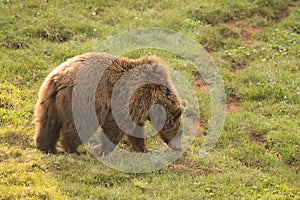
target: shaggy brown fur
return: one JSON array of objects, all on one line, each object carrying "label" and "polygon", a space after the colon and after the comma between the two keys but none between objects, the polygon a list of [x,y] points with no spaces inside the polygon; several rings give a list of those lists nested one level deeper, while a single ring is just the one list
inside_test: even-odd
[{"label": "shaggy brown fur", "polygon": [[[98,121],[104,133],[101,136],[101,144],[95,148],[94,153],[96,156],[104,155],[112,151],[115,145],[117,145],[125,133],[117,125],[112,112],[111,103],[111,98],[115,85],[123,76],[127,75],[128,85],[127,83],[116,89],[116,94],[122,97],[123,93],[127,90],[123,88],[130,85],[139,84],[141,80],[153,77],[157,80],[162,81],[165,85],[154,84],[152,83],[144,85],[136,90],[130,98],[129,105],[129,112],[132,119],[137,125],[143,127],[146,120],[151,120],[152,125],[158,129],[162,140],[168,144],[170,148],[176,150],[180,149],[182,114],[182,105],[170,81],[168,71],[160,59],[153,57],[147,57],[137,60],[115,57],[107,54],[97,53],[87,53],[70,59],[53,70],[46,78],[40,89],[38,99],[35,110],[35,141],[36,147],[46,153],[58,153],[56,146],[58,139],[66,151],[70,153],[78,153],[77,148],[83,142],[87,141],[91,137],[98,127],[79,127],[85,131],[86,135],[79,137],[74,122],[74,117],[72,111],[72,93],[77,81],[78,75],[82,72],[88,72],[83,77],[81,81],[86,81],[79,89],[83,94],[77,98],[81,98],[86,105],[82,105],[86,112],[81,113],[80,119],[88,123],[90,119],[85,116],[93,108],[96,112]],[[136,150],[140,152],[148,152],[149,150],[145,145],[143,136],[144,132],[143,128],[132,128],[136,137],[130,135],[126,135],[127,141],[131,143]],[[95,96],[95,102],[84,96],[84,92],[91,90],[90,78],[99,72],[103,73],[97,85]],[[163,106],[167,115],[166,123],[162,124],[161,119],[160,112],[149,112],[153,105],[158,104]],[[137,70],[141,79],[136,79],[133,73],[127,73],[131,70]],[[121,113],[126,111],[126,105],[120,105]],[[87,106],[93,104],[96,106],[91,108]]]}]

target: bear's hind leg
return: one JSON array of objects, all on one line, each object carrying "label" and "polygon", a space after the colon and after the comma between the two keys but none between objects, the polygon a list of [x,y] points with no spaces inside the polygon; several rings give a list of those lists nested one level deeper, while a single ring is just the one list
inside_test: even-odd
[{"label": "bear's hind leg", "polygon": [[80,144],[82,144],[82,142],[75,128],[66,128],[64,127],[61,131],[61,136],[60,141],[62,145],[66,151],[66,152],[71,153],[75,153],[79,155],[79,153],[77,149]]},{"label": "bear's hind leg", "polygon": [[[59,134],[61,126],[57,118],[56,112],[51,105],[47,108],[41,107],[43,106],[38,105],[39,107],[39,114],[36,118],[35,123],[35,146],[42,151],[46,153],[51,153],[55,154],[59,152],[57,150],[56,147],[55,147],[59,137]],[[52,108],[52,113],[48,111],[51,110]],[[47,109],[48,113],[45,111]]]}]

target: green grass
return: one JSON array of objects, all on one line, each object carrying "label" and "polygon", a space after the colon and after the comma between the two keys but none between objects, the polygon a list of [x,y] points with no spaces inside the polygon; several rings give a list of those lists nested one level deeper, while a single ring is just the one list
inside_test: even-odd
[{"label": "green grass", "polygon": [[[300,199],[300,58],[300,2],[295,0],[273,0],[195,1],[191,0],[131,1],[34,1],[0,0],[0,180],[0,199],[199,199]],[[201,116],[201,132],[184,155],[175,162],[160,170],[154,172],[141,174],[127,174],[109,168],[95,160],[89,155],[47,155],[35,150],[33,141],[34,127],[32,123],[34,107],[38,90],[46,75],[67,58],[97,49],[97,45],[112,35],[130,29],[150,26],[167,28],[184,33],[207,49],[217,65],[224,81],[228,105],[235,103],[238,108],[228,110],[223,131],[217,145],[208,157],[200,158],[198,154],[203,137],[206,133],[210,122],[209,94],[201,90],[196,90]],[[172,68],[176,70],[192,83],[201,77],[186,61],[175,55],[155,49],[148,49],[130,52],[125,55],[134,59],[151,53],[162,57]],[[149,145],[160,148],[162,143],[150,140]],[[125,148],[129,148],[124,144],[120,144]]]}]

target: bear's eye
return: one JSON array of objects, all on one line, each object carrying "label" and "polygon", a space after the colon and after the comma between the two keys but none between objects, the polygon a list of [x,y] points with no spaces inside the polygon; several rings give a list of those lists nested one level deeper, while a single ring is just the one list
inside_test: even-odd
[{"label": "bear's eye", "polygon": [[182,114],[182,110],[180,106],[175,110],[175,112],[173,114],[173,121],[177,121],[177,120]]}]

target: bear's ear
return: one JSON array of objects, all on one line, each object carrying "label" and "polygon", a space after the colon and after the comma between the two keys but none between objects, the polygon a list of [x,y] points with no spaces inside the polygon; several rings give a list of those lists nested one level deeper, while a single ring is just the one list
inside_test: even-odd
[{"label": "bear's ear", "polygon": [[187,103],[188,105],[187,99],[186,101],[185,99],[181,101],[182,106],[185,108],[187,108]]}]

